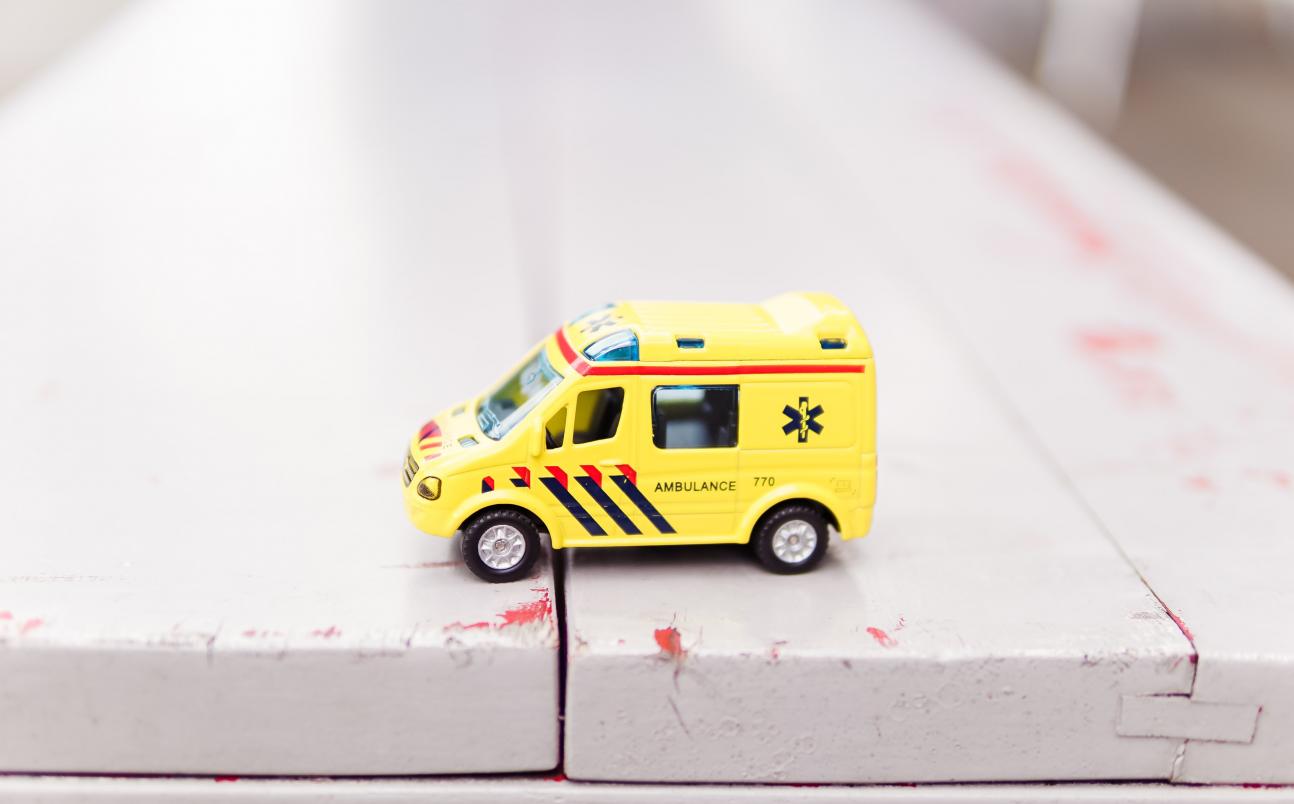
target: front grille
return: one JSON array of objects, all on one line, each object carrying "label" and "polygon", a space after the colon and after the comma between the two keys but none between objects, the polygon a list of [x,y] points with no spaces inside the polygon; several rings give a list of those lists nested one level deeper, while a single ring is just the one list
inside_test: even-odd
[{"label": "front grille", "polygon": [[419,466],[412,454],[411,450],[406,453],[406,460],[403,469],[403,486],[408,487],[419,470]]}]

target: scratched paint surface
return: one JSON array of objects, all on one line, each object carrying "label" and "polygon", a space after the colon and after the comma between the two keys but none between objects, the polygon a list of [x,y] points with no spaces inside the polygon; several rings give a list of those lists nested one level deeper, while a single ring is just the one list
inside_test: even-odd
[{"label": "scratched paint surface", "polygon": [[[398,470],[407,438],[436,409],[482,389],[525,348],[511,260],[493,101],[441,84],[402,85],[407,60],[428,43],[401,40],[403,21],[330,7],[308,14],[309,36],[291,5],[249,12],[259,36],[244,41],[239,16],[215,4],[132,8],[86,49],[6,104],[0,127],[0,377],[0,770],[278,774],[457,773],[549,769],[557,763],[557,630],[547,561],[526,582],[498,587],[480,583],[463,568],[454,544],[419,534],[404,520]],[[460,78],[489,76],[476,19],[446,12],[445,42],[430,48]],[[444,300],[476,289],[489,284],[500,323],[462,348],[444,349],[469,322],[469,309]],[[412,92],[436,92],[442,100],[428,118],[410,98]],[[355,29],[382,36],[383,48],[369,49]]]},{"label": "scratched paint surface", "polygon": [[[832,134],[816,133],[850,180],[858,182],[857,209],[887,222],[876,235],[914,273],[1039,445],[1169,609],[1198,656],[1191,694],[1196,702],[1261,706],[1252,743],[1191,740],[1175,758],[1169,774],[1182,782],[1294,782],[1294,621],[1294,592],[1287,569],[1294,559],[1294,287],[1096,143],[949,39],[928,39],[921,65],[906,71],[903,96],[889,97],[874,66],[854,57],[871,24],[839,7],[827,7],[818,24],[796,28],[770,16],[746,22],[765,45],[759,52],[813,54],[788,71],[783,63],[755,57],[753,74],[819,88],[797,100],[800,121],[832,114]],[[883,97],[890,126],[874,126],[874,112],[822,103],[834,97]],[[886,157],[900,149],[917,149],[924,157],[904,162]],[[929,237],[931,220],[938,221],[939,237]]]},{"label": "scratched paint surface", "polygon": [[[974,353],[947,328],[943,312],[903,268],[907,259],[885,232],[890,220],[860,203],[813,131],[802,130],[795,94],[813,95],[815,84],[754,74],[762,18],[721,5],[698,12],[675,6],[633,14],[633,24],[575,27],[596,43],[566,65],[569,73],[599,77],[566,85],[570,143],[563,160],[565,287],[574,311],[610,294],[756,298],[790,287],[822,287],[836,293],[857,312],[877,351],[881,475],[874,533],[861,542],[835,543],[822,567],[807,576],[766,575],[739,547],[574,552],[567,575],[568,674],[565,757],[567,774],[576,779],[851,782],[1029,779],[1167,778],[1180,740],[1120,738],[1115,732],[1119,694],[1189,691],[1191,644],[1004,407]],[[894,103],[907,76],[889,66],[920,46],[923,28],[902,16],[866,15],[874,26],[856,32],[857,53],[887,82],[865,104]],[[816,38],[826,6],[802,14],[784,6],[774,27]],[[628,31],[669,43],[664,53],[623,47]],[[766,55],[796,64],[805,54],[785,48]],[[927,217],[923,243],[939,239]],[[613,261],[624,271],[613,278],[602,268]],[[911,162],[894,150],[894,171]],[[815,110],[814,124],[839,113]],[[880,197],[897,190],[867,186]]]}]

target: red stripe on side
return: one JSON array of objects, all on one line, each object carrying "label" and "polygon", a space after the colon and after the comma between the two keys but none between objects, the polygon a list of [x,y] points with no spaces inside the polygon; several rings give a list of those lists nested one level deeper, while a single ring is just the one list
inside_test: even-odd
[{"label": "red stripe on side", "polygon": [[602,480],[602,474],[594,465],[580,465],[582,470],[599,486],[601,486]]},{"label": "red stripe on side", "polygon": [[636,485],[636,472],[631,465],[625,464],[618,464],[617,467],[624,476],[628,478],[631,484]]},{"label": "red stripe on side", "polygon": [[591,375],[742,375],[769,374],[859,373],[864,373],[866,365],[801,364],[803,365],[744,365],[688,366],[650,366],[640,365],[618,366],[597,366],[589,367],[581,373]]}]

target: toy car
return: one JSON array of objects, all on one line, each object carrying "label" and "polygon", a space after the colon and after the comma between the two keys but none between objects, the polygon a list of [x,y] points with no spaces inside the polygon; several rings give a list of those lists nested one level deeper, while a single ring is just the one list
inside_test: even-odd
[{"label": "toy car", "polygon": [[759,562],[776,573],[803,573],[822,561],[831,527],[845,540],[865,535],[871,524],[876,479],[874,366],[870,344],[854,316],[838,300],[823,294],[794,293],[756,304],[622,302],[590,310],[543,340],[490,392],[435,416],[414,435],[403,468],[404,502],[414,524],[423,532],[450,537],[461,531],[461,552],[468,567],[483,580],[501,582],[527,577],[541,547],[540,533],[549,533],[551,548],[750,543]]}]

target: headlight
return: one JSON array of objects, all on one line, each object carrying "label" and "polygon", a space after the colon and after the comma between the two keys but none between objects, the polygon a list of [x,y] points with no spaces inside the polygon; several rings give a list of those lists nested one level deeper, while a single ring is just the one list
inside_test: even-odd
[{"label": "headlight", "polygon": [[441,488],[441,482],[439,478],[433,477],[426,477],[417,483],[416,490],[419,496],[429,500],[436,500],[440,496]]}]

